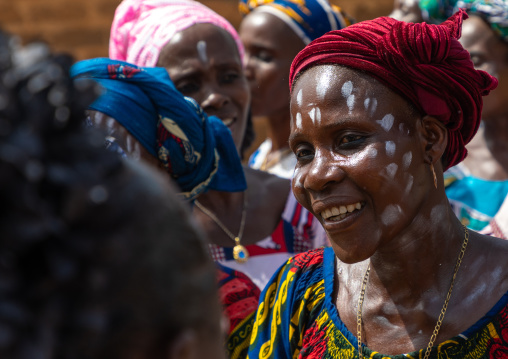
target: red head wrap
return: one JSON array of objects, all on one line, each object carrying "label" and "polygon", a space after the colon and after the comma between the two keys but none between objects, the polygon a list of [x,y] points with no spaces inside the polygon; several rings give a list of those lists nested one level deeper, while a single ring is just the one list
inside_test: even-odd
[{"label": "red head wrap", "polygon": [[465,11],[461,10],[440,25],[406,23],[385,17],[358,23],[341,30],[332,31],[313,41],[298,54],[292,64],[290,74],[290,88],[297,74],[311,67],[326,64],[337,64],[367,73],[414,105],[421,113],[433,116],[440,120],[448,130],[448,144],[444,156],[446,169],[462,161],[468,153],[464,146],[472,139],[480,124],[482,105],[482,95],[486,95],[497,86],[497,80],[485,72],[475,70],[469,54],[457,40],[461,35],[462,20],[467,18]]}]

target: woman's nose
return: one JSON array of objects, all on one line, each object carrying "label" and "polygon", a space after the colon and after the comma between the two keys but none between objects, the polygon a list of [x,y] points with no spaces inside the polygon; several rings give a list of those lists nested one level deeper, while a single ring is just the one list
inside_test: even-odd
[{"label": "woman's nose", "polygon": [[339,160],[328,154],[317,150],[311,163],[309,164],[303,185],[308,191],[322,191],[332,184],[341,182],[345,178],[345,173],[342,167],[342,161]]},{"label": "woman's nose", "polygon": [[229,96],[228,96],[215,88],[210,88],[207,92],[201,105],[204,111],[208,113],[211,110],[218,110],[222,108],[229,103]]}]

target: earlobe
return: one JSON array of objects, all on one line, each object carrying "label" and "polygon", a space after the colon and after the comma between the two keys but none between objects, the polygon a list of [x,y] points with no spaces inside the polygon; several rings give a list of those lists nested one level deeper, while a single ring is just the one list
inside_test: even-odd
[{"label": "earlobe", "polygon": [[421,118],[421,124],[420,129],[424,152],[426,155],[425,157],[429,164],[436,164],[441,158],[446,150],[448,139],[448,132],[443,123],[434,117],[427,115]]},{"label": "earlobe", "polygon": [[199,345],[197,335],[195,330],[191,329],[186,329],[178,335],[170,345],[169,348],[169,355],[168,359],[198,359],[198,354],[197,349]]}]

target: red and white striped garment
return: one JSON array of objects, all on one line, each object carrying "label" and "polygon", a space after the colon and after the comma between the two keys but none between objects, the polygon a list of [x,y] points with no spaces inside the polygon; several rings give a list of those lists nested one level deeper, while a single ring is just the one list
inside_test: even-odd
[{"label": "red and white striped garment", "polygon": [[297,202],[291,190],[287,202],[280,221],[274,232],[269,236],[253,245],[246,246],[250,256],[246,263],[238,263],[233,259],[233,247],[221,247],[210,243],[210,252],[214,260],[225,266],[241,272],[246,275],[262,290],[270,279],[275,271],[291,257],[295,254],[328,245],[328,240],[325,232],[318,220],[307,210]]}]

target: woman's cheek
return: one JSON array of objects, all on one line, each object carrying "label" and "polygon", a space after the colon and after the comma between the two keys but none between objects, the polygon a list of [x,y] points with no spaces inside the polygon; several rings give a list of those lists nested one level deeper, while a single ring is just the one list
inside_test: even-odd
[{"label": "woman's cheek", "polygon": [[292,181],[292,189],[296,199],[301,204],[308,209],[307,200],[306,191],[304,187],[304,171],[300,168],[295,168],[295,169]]}]

